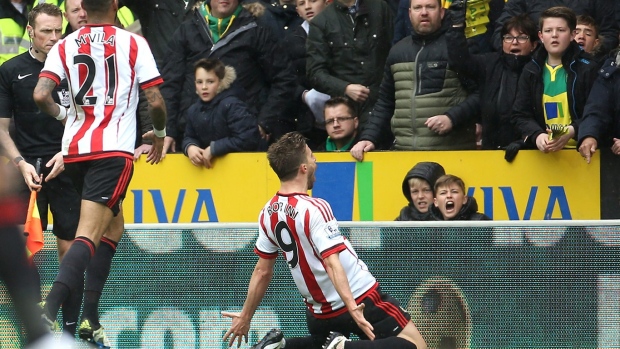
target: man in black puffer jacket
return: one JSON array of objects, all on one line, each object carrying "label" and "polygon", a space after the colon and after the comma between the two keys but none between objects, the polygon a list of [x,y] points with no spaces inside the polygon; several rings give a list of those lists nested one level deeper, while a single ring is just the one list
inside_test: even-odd
[{"label": "man in black puffer jacket", "polygon": [[284,54],[276,38],[269,28],[260,21],[260,16],[265,6],[257,2],[248,4],[247,9],[239,4],[237,0],[225,1],[213,0],[209,3],[196,4],[193,15],[178,28],[170,41],[162,75],[164,82],[161,91],[166,103],[169,118],[167,128],[170,137],[166,137],[165,150],[172,142],[174,137],[181,140],[185,125],[183,114],[198,98],[195,92],[193,64],[201,58],[216,58],[236,70],[238,84],[244,89],[246,96],[245,101],[257,116],[261,137],[266,140],[273,140],[294,129],[294,120],[290,112],[294,99],[293,95],[296,85],[296,77],[288,55]]},{"label": "man in black puffer jacket", "polygon": [[393,33],[392,15],[387,3],[382,0],[335,0],[311,21],[307,41],[307,74],[312,87],[318,91],[333,97],[346,95],[356,103],[358,108],[356,112],[360,119],[360,125],[364,125],[377,98],[382,77],[382,71],[391,44]]}]

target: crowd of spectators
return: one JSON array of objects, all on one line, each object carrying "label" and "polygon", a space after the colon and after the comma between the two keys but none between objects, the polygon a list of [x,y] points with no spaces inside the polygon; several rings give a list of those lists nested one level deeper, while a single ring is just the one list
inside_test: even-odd
[{"label": "crowd of spectators", "polygon": [[[204,107],[189,108],[200,101],[194,66],[201,59],[216,60],[235,71],[235,78],[225,93],[244,103],[244,114],[235,116],[245,125],[255,125],[260,138],[240,136],[230,151],[263,151],[284,133],[297,130],[306,136],[311,149],[317,151],[350,151],[353,157],[362,161],[365,152],[376,150],[432,150],[505,149],[507,161],[513,161],[519,149],[530,148],[547,152],[576,147],[588,161],[598,146],[613,147],[620,137],[620,116],[603,98],[613,98],[620,25],[620,2],[608,0],[312,0],[189,0],[120,0],[140,21],[141,31],[151,46],[164,81],[162,91],[168,111],[166,151],[188,153],[184,142],[187,121],[197,118],[196,112],[215,120],[193,128],[191,136],[216,141],[212,136],[220,134],[205,125],[227,125],[231,118],[217,112],[204,113]],[[25,25],[22,18],[33,4],[33,0],[0,0],[0,17],[12,18],[16,26],[13,42],[5,37],[0,52],[10,55],[20,41],[17,27]],[[327,118],[325,103],[335,98],[343,98],[329,108],[334,117]],[[345,143],[337,139],[342,131],[347,133]],[[596,93],[589,94],[594,84]]]}]

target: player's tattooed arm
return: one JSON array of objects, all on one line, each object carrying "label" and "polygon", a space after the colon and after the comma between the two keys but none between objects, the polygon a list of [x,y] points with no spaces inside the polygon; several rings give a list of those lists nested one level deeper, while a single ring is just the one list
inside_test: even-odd
[{"label": "player's tattooed arm", "polygon": [[164,100],[157,86],[153,86],[148,88],[144,90],[147,99],[148,105],[149,113],[152,119],[154,128],[158,130],[163,130],[166,125],[166,108]]},{"label": "player's tattooed arm", "polygon": [[52,80],[48,78],[44,77],[40,77],[36,86],[33,93],[33,97],[35,102],[40,110],[45,113],[52,116],[58,115],[60,111],[59,106],[55,102],[52,97],[52,92],[56,87],[56,83]]}]

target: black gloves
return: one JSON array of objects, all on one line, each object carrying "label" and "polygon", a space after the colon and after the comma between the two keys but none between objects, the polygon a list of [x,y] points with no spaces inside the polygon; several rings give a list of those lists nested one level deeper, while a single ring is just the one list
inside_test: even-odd
[{"label": "black gloves", "polygon": [[461,25],[465,26],[466,18],[466,12],[467,0],[453,0],[449,8],[450,17],[453,25]]},{"label": "black gloves", "polygon": [[526,143],[522,140],[518,140],[511,143],[507,146],[503,148],[505,151],[505,155],[504,157],[507,162],[512,162],[517,155],[520,149],[524,148]]}]

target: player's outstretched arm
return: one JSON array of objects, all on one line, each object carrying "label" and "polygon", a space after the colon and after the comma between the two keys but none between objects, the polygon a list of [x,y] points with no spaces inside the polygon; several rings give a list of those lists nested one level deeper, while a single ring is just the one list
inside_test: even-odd
[{"label": "player's outstretched arm", "polygon": [[367,336],[371,341],[375,338],[373,326],[366,320],[363,314],[364,304],[357,305],[351,291],[348,279],[339,258],[339,253],[334,253],[324,259],[327,273],[352,317],[360,328]]},{"label": "player's outstretched arm", "polygon": [[151,136],[152,146],[147,156],[147,162],[154,164],[160,162],[164,156],[163,149],[164,145],[166,120],[166,108],[165,103],[158,86],[153,86],[144,90],[147,100],[149,113],[151,117],[154,131],[152,137]]},{"label": "player's outstretched arm", "polygon": [[259,258],[252,275],[248,288],[248,292],[241,313],[223,312],[221,315],[232,318],[232,323],[231,327],[226,333],[223,338],[224,341],[229,341],[228,346],[231,347],[236,339],[238,349],[241,345],[242,340],[248,341],[248,334],[251,320],[257,308],[264,296],[273,275],[273,270],[276,259],[269,259]]}]

